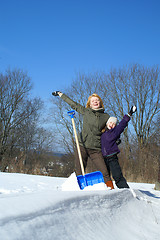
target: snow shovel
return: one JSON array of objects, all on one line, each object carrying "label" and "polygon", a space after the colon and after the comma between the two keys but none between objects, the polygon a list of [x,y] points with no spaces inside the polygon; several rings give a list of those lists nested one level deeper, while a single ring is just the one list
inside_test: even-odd
[{"label": "snow shovel", "polygon": [[77,176],[77,180],[80,188],[82,190],[87,186],[93,186],[95,184],[99,183],[104,182],[103,176],[101,172],[99,171],[94,172],[86,174],[85,175],[84,168],[82,158],[80,150],[79,143],[75,126],[74,118],[75,112],[76,111],[72,110],[67,112],[68,114],[71,118],[74,132],[77,148],[79,158],[82,174],[82,175]]}]

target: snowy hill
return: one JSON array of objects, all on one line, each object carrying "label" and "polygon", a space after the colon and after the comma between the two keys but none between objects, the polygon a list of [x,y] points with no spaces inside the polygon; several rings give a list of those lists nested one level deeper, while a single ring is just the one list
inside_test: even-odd
[{"label": "snowy hill", "polygon": [[[130,187],[135,191],[137,197],[134,197],[130,189],[101,190],[101,188],[93,189],[93,191],[89,189],[84,191],[72,188],[73,191],[68,191],[67,187],[68,179],[50,177],[8,173],[0,173],[0,239],[3,240],[52,240],[116,240],[160,240],[160,191],[154,191],[154,184],[129,183]],[[72,185],[70,180],[69,185]]]}]

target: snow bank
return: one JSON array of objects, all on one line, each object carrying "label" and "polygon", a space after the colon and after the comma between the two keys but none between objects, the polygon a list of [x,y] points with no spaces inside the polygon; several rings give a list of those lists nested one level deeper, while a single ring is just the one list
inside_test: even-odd
[{"label": "snow bank", "polygon": [[129,183],[138,198],[134,197],[130,189],[116,189],[109,191],[98,184],[96,184],[97,189],[80,190],[77,184],[75,174],[72,174],[68,179],[18,174],[0,173],[0,236],[2,240],[54,240],[52,239],[61,240],[104,240],[108,239],[113,240],[122,240],[126,239],[135,240],[159,240],[160,234],[160,192],[154,190],[154,184],[133,183]]}]

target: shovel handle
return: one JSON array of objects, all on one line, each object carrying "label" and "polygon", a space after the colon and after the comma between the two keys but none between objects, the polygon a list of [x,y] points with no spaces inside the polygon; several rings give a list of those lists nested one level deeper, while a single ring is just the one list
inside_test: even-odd
[{"label": "shovel handle", "polygon": [[81,154],[80,149],[79,143],[76,130],[74,119],[75,112],[76,111],[72,110],[67,112],[68,114],[71,118],[74,132],[76,142],[78,154],[81,168],[82,173],[83,177],[85,175],[83,163]]}]

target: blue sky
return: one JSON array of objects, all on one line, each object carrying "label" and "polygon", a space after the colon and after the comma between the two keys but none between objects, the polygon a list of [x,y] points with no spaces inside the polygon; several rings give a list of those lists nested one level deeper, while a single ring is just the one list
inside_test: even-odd
[{"label": "blue sky", "polygon": [[147,66],[160,65],[160,0],[4,0],[0,0],[0,72],[4,72],[8,68],[19,68],[27,72],[31,78],[34,85],[33,95],[42,97],[43,101],[49,99],[53,90],[59,90],[63,91],[71,82],[75,77],[77,72],[86,73],[97,71],[109,71],[111,67],[119,67],[133,63],[139,63]]}]

